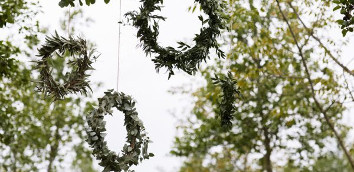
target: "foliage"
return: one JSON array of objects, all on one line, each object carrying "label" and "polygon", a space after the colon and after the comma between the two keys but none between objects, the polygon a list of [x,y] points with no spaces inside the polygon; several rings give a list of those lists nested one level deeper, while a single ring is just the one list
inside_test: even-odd
[{"label": "foliage", "polygon": [[228,129],[232,128],[232,124],[231,121],[233,120],[233,116],[236,110],[236,108],[234,104],[236,100],[236,94],[240,95],[240,91],[236,88],[237,83],[233,76],[231,72],[228,72],[227,76],[223,75],[222,74],[220,78],[216,74],[214,78],[210,78],[213,80],[213,84],[218,85],[222,88],[222,93],[220,97],[223,99],[218,104],[220,110],[221,111],[216,113],[220,116],[221,122],[221,126],[227,129]]},{"label": "foliage", "polygon": [[[124,14],[131,19],[134,26],[138,29],[137,36],[142,44],[143,49],[146,54],[157,54],[155,58],[151,61],[155,62],[155,67],[157,71],[161,68],[166,67],[169,72],[169,79],[174,73],[175,68],[182,70],[191,75],[197,71],[201,62],[209,58],[209,48],[215,48],[218,57],[224,57],[224,53],[220,50],[216,39],[220,34],[220,30],[225,28],[222,17],[220,15],[225,7],[221,1],[215,0],[195,0],[195,2],[199,3],[201,8],[210,18],[204,20],[202,16],[198,16],[203,25],[208,23],[207,27],[203,26],[200,31],[193,40],[195,41],[195,45],[193,47],[183,42],[178,42],[179,46],[178,49],[171,47],[164,48],[157,43],[157,38],[159,34],[159,30],[158,20],[166,20],[163,16],[155,15],[151,14],[156,11],[161,11],[162,0],[140,0],[144,4],[140,7],[139,12],[135,11]],[[150,21],[154,21],[151,27],[150,25]]]},{"label": "foliage", "polygon": [[[312,165],[307,168],[301,169],[301,171],[308,172],[349,172],[353,171],[349,162],[348,162],[346,157],[341,152],[337,147],[335,150],[326,153],[322,155],[317,159],[315,161]],[[278,166],[277,171],[284,172],[299,172],[300,170],[294,166],[293,162],[289,162],[283,167],[279,167]],[[353,156],[354,155],[352,152],[351,156]]]},{"label": "foliage", "polygon": [[[193,170],[208,169],[213,172],[209,167],[218,165],[220,157],[227,156],[221,151],[226,150],[231,153],[230,157],[240,157],[236,160],[228,164],[232,166],[214,170],[219,171],[230,169],[241,169],[271,171],[276,166],[292,161],[298,170],[305,169],[324,152],[327,141],[335,137],[322,117],[313,100],[309,82],[304,76],[306,75],[297,52],[289,31],[284,27],[284,23],[275,3],[268,1],[257,1],[248,0],[236,1],[230,0],[226,13],[231,16],[230,24],[231,30],[226,40],[230,40],[231,50],[228,55],[228,62],[217,60],[215,64],[204,69],[202,74],[207,83],[192,94],[196,99],[191,117],[187,119],[185,123],[180,125],[182,135],[176,137],[172,154],[177,156],[186,157],[185,165],[180,170],[189,169],[199,161],[201,167]],[[322,58],[325,56],[309,38],[307,30],[299,25],[297,17],[290,8],[286,8],[285,12],[302,47],[309,66],[313,81],[316,86],[315,94],[325,105],[331,121],[337,121],[345,108],[339,94],[342,89],[337,75]],[[212,74],[222,72],[229,69],[233,74],[232,78],[238,78],[238,85],[241,89],[242,99],[237,100],[233,105],[237,107],[234,114],[230,131],[226,133],[221,130],[218,122],[214,119],[220,111],[219,98],[221,90],[213,84]],[[300,3],[303,10],[299,12],[299,16],[317,16],[309,18],[314,19],[309,21],[311,30],[321,30],[329,22],[323,14],[328,7],[326,2],[316,1],[304,1]],[[342,131],[344,138],[346,128],[339,124],[335,126]],[[309,7],[319,9],[313,12]],[[281,157],[273,156],[280,153]],[[287,5],[284,1],[281,5]],[[230,158],[224,161],[231,161]]]},{"label": "foliage", "polygon": [[[313,171],[324,172],[351,172],[352,170],[352,169],[345,156],[341,156],[339,153],[339,155],[333,152],[330,152],[321,157],[317,160],[316,161],[313,166]],[[354,154],[350,155],[353,156],[354,156]]]},{"label": "foliage", "polygon": [[[247,167],[241,169],[234,165],[235,163],[239,163],[241,161],[240,156],[238,156],[235,152],[230,149],[223,147],[221,151],[219,152],[211,153],[208,155],[203,154],[203,155],[196,156],[190,157],[189,161],[185,161],[179,171],[184,172],[234,172],[239,171],[250,172],[254,171]],[[208,159],[213,160],[211,161],[207,161]]]},{"label": "foliage", "polygon": [[[37,28],[35,24],[28,22],[24,22],[31,18],[38,13],[37,8],[37,1],[28,2],[23,0],[10,0],[6,1],[0,1],[0,28],[3,33],[5,29],[9,28],[15,23],[20,27],[17,34],[23,36],[24,42],[29,46],[36,44],[38,39],[34,33],[35,29]],[[14,45],[12,41],[8,38],[4,38],[4,40],[0,40],[0,78],[5,76],[8,77],[11,75],[11,71],[18,69],[18,61],[14,57],[21,52],[26,53],[24,49],[20,49],[20,47]]]},{"label": "foliage", "polygon": [[[84,139],[84,121],[79,114],[87,112],[81,107],[85,106],[80,98],[66,98],[53,104],[51,101],[43,100],[42,96],[34,92],[35,84],[30,80],[31,76],[31,70],[20,64],[21,68],[16,71],[12,71],[12,78],[3,78],[1,81],[0,92],[0,120],[2,121],[0,127],[0,150],[2,153],[0,159],[1,164],[0,171],[38,171],[41,163],[48,162],[63,161],[63,158],[68,156],[66,151],[59,151],[63,147],[67,147],[70,145],[78,146],[83,144],[84,142],[77,143],[74,139],[79,138]],[[70,153],[80,154],[80,157],[73,157],[79,161],[83,160],[90,163],[84,164],[92,169],[92,160],[87,148]],[[51,169],[59,167],[56,165],[52,164]]]},{"label": "foliage", "polygon": [[18,48],[14,46],[8,41],[4,41],[0,40],[0,67],[1,65],[0,72],[0,79],[4,77],[10,77],[11,73],[12,70],[16,70],[18,68],[17,59],[16,61],[13,57],[12,59],[11,56],[20,52],[19,48]]},{"label": "foliage", "polygon": [[333,3],[337,4],[333,10],[339,10],[340,8],[340,13],[344,16],[342,20],[337,20],[337,21],[341,27],[343,36],[344,36],[348,33],[346,32],[353,32],[354,28],[353,29],[354,21],[354,16],[353,18],[354,10],[354,1],[350,0],[334,0]]},{"label": "foliage", "polygon": [[[41,35],[41,32],[37,31],[25,22],[16,22],[20,27],[18,33],[22,34],[25,29],[34,35],[29,38],[33,41],[26,42],[27,36],[23,39],[18,39],[21,35],[16,35],[17,41],[21,40],[21,48],[15,46],[17,43],[15,38],[7,38],[7,40],[1,40],[0,52],[1,56],[1,63],[5,62],[7,65],[10,59],[12,64],[3,69],[1,66],[0,89],[0,159],[0,171],[55,171],[63,168],[63,164],[67,163],[72,160],[71,168],[80,171],[91,172],[95,171],[92,166],[92,159],[89,149],[84,144],[84,121],[81,115],[88,112],[91,108],[83,108],[88,104],[94,104],[80,98],[65,98],[60,101],[54,102],[47,99],[43,99],[43,96],[35,92],[35,83],[31,81],[37,77],[33,67],[19,62],[33,57],[34,49],[38,44],[37,35]],[[57,78],[62,79],[65,61],[65,58],[52,58],[53,72]],[[19,20],[29,15],[34,18],[32,10],[23,10],[17,17]],[[7,26],[0,32],[13,28]],[[36,25],[40,27],[38,22]],[[6,57],[5,61],[2,57]]]},{"label": "foliage", "polygon": [[[133,101],[131,97],[126,95],[122,93],[113,92],[113,90],[109,90],[105,92],[105,96],[99,99],[99,107],[91,112],[87,117],[87,123],[89,127],[86,130],[88,137],[87,141],[93,149],[93,155],[99,160],[101,160],[100,165],[104,167],[104,171],[128,171],[129,167],[133,165],[137,165],[140,160],[147,159],[155,155],[147,152],[149,142],[151,142],[146,135],[144,126],[142,121],[138,118],[138,114],[135,108],[135,101]],[[125,144],[122,151],[123,155],[120,156],[113,152],[108,149],[106,140],[105,142],[103,138],[107,135],[105,127],[105,121],[103,121],[103,117],[108,113],[111,115],[113,114],[112,107],[116,107],[118,110],[123,112],[125,116],[125,120],[124,125],[126,126],[127,134],[127,141],[126,141],[129,145]]]},{"label": "foliage", "polygon": [[[64,7],[69,6],[69,5],[73,7],[75,6],[75,0],[60,0],[59,4],[58,5],[63,8]],[[95,0],[85,0],[85,4],[89,6],[90,5],[95,3],[97,1]],[[82,7],[83,3],[82,0],[79,0],[79,3]],[[110,2],[110,0],[104,0],[104,1],[106,4]]]},{"label": "foliage", "polygon": [[14,23],[17,16],[21,14],[21,10],[22,10],[29,7],[26,6],[28,5],[26,1],[22,0],[9,0],[5,1],[1,1],[0,4],[0,28],[4,27],[8,23]]},{"label": "foliage", "polygon": [[[91,65],[93,62],[97,57],[93,56],[94,50],[88,50],[85,39],[79,38],[75,39],[71,36],[67,39],[63,37],[60,37],[56,32],[55,35],[51,37],[46,37],[46,43],[38,50],[41,60],[37,61],[37,68],[40,72],[40,81],[38,81],[37,89],[47,95],[51,96],[56,99],[61,99],[69,93],[74,93],[79,92],[82,94],[87,95],[87,88],[91,90],[89,83],[87,79],[89,75],[86,74],[87,70],[93,70]],[[52,71],[49,66],[50,59],[54,51],[61,59],[67,50],[76,60],[69,61],[68,64],[71,65],[74,71],[70,73],[66,73],[65,78],[63,83],[56,82],[52,76]],[[73,56],[78,53],[78,57]]]}]

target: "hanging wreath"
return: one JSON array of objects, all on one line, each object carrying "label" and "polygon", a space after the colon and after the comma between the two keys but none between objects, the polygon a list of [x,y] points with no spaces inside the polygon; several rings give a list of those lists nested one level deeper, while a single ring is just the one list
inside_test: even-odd
[{"label": "hanging wreath", "polygon": [[[108,90],[103,97],[98,99],[99,101],[99,107],[91,112],[87,117],[87,122],[88,126],[86,130],[88,137],[87,141],[93,149],[93,154],[97,159],[102,161],[98,164],[104,167],[104,171],[114,171],[118,172],[122,171],[126,171],[133,165],[137,165],[140,160],[147,159],[155,155],[147,152],[148,147],[148,143],[151,142],[147,136],[146,137],[145,129],[142,122],[138,117],[135,107],[135,103],[130,96],[128,96],[123,93],[112,92],[114,90]],[[122,151],[122,156],[108,149],[106,141],[103,140],[106,135],[105,122],[103,119],[105,114],[113,114],[112,107],[116,108],[120,111],[124,113],[125,119],[124,125],[126,126],[127,134],[127,139]]]},{"label": "hanging wreath", "polygon": [[[159,71],[160,68],[165,67],[169,70],[169,79],[174,73],[173,68],[180,69],[191,75],[196,72],[201,62],[206,60],[208,57],[210,48],[215,48],[217,56],[224,58],[225,56],[224,52],[220,50],[216,39],[221,34],[220,30],[225,28],[221,15],[224,4],[218,0],[195,0],[195,2],[200,4],[201,9],[208,15],[209,19],[204,20],[202,16],[198,16],[203,25],[199,32],[194,39],[195,44],[193,47],[183,42],[178,42],[179,46],[178,49],[171,47],[162,47],[157,42],[157,38],[159,34],[158,30],[159,26],[156,20],[165,20],[164,17],[151,14],[155,11],[161,11],[161,6],[164,0],[140,0],[143,4],[140,8],[139,12],[135,11],[124,14],[131,20],[133,25],[138,29],[137,36],[142,44],[144,50],[146,54],[157,53],[156,57],[152,60],[155,64],[155,68]],[[149,21],[153,21],[152,27]],[[209,26],[204,26],[206,23]]]},{"label": "hanging wreath", "polygon": [[[51,37],[46,37],[46,41],[44,45],[39,49],[38,48],[40,60],[36,62],[36,67],[40,73],[39,81],[37,85],[38,91],[42,91],[47,97],[49,95],[56,99],[61,99],[69,93],[74,93],[79,92],[86,95],[88,89],[92,91],[89,85],[89,81],[87,80],[88,74],[87,76],[86,71],[90,70],[94,70],[91,65],[93,63],[92,60],[97,58],[97,56],[93,56],[93,51],[88,52],[88,49],[86,44],[86,40],[79,38],[75,39],[72,37],[67,38],[62,37],[55,33],[55,35]],[[74,57],[74,60],[67,62],[72,67],[73,71],[71,73],[67,73],[63,84],[57,81],[55,81],[52,75],[52,70],[49,64],[50,59],[55,52],[59,57],[63,58],[66,51],[70,52],[70,56]]]},{"label": "hanging wreath", "polygon": [[213,80],[213,84],[218,85],[221,87],[222,91],[222,95],[220,96],[222,100],[218,103],[219,110],[218,114],[221,120],[221,125],[224,129],[229,130],[232,128],[232,124],[233,116],[236,111],[235,103],[236,99],[236,95],[240,95],[240,92],[236,86],[237,86],[237,82],[233,77],[231,72],[228,72],[227,76],[223,75],[222,74],[219,78],[216,74],[214,78],[210,78]]}]

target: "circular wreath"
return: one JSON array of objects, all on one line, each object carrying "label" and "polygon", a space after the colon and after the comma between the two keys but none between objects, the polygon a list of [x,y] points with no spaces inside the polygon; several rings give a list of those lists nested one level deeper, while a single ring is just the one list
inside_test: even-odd
[{"label": "circular wreath", "polygon": [[[195,2],[199,3],[201,8],[210,18],[204,20],[202,16],[198,16],[203,25],[200,31],[193,40],[195,41],[195,46],[192,47],[184,42],[178,42],[179,46],[177,50],[172,47],[162,47],[157,42],[157,38],[159,34],[158,30],[159,26],[156,20],[165,20],[164,17],[152,14],[155,10],[161,11],[161,6],[164,0],[140,0],[143,4],[140,8],[139,12],[135,11],[126,13],[125,16],[130,16],[129,20],[132,20],[132,24],[138,29],[137,36],[142,44],[144,50],[146,54],[156,53],[158,55],[152,60],[155,64],[155,68],[158,70],[163,67],[167,68],[169,72],[169,79],[174,73],[173,68],[180,69],[191,75],[196,72],[201,62],[207,60],[210,48],[215,48],[217,56],[224,58],[225,56],[224,52],[220,50],[216,39],[221,34],[220,30],[226,28],[221,16],[222,10],[225,6],[218,0],[195,0]],[[154,21],[151,28],[150,21]],[[209,26],[203,26],[207,23]]]},{"label": "circular wreath", "polygon": [[[155,155],[147,152],[148,147],[148,143],[151,142],[147,136],[146,137],[145,129],[142,122],[138,117],[135,107],[135,103],[130,96],[128,96],[123,93],[112,92],[114,90],[108,90],[103,97],[98,99],[99,101],[99,107],[91,112],[87,117],[87,122],[88,126],[86,130],[88,137],[87,141],[89,145],[93,148],[93,154],[97,159],[102,161],[98,164],[104,167],[104,171],[117,171],[119,172],[123,170],[126,171],[133,165],[137,165],[140,160],[147,159]],[[108,134],[104,133],[106,131],[105,126],[104,115],[108,114],[112,115],[112,107],[116,107],[119,111],[123,112],[125,117],[124,122],[127,132],[127,139],[122,151],[122,156],[120,156],[114,152],[109,150],[107,146],[107,142],[103,138]]]},{"label": "circular wreath", "polygon": [[[62,37],[55,33],[55,35],[51,37],[46,37],[46,41],[44,45],[39,49],[38,48],[39,54],[38,56],[42,58],[38,61],[36,61],[37,65],[36,66],[40,73],[39,81],[37,85],[37,89],[42,92],[46,95],[50,95],[56,99],[61,99],[69,93],[74,93],[79,92],[86,95],[88,89],[92,91],[89,85],[89,81],[87,79],[88,75],[84,73],[89,70],[93,70],[92,65],[92,59],[96,59],[97,57],[92,55],[94,51],[93,50],[89,52],[86,44],[86,40],[79,38],[75,39],[72,37],[67,38]],[[66,78],[62,84],[54,80],[52,74],[52,70],[49,64],[49,61],[55,52],[59,57],[63,57],[68,50],[69,54],[75,58],[67,63],[73,67],[73,72],[65,74]],[[74,56],[77,54],[79,56]]]}]

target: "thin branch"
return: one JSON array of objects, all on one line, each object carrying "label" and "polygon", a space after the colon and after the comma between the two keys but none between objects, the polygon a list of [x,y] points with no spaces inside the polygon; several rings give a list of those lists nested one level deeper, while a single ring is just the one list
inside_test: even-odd
[{"label": "thin branch", "polygon": [[[50,144],[50,148],[49,155],[48,159],[49,163],[47,167],[47,172],[51,172],[54,171],[53,168],[53,163],[57,156],[58,156],[60,136],[59,131],[59,119],[56,119],[55,124],[56,129],[54,134],[53,137],[53,144]],[[54,108],[53,108],[52,112],[55,112],[56,108],[56,106],[58,105],[54,104]]]},{"label": "thin branch", "polygon": [[294,33],[288,20],[284,14],[282,10],[280,5],[279,0],[276,0],[277,4],[281,14],[287,25],[292,36],[297,47],[298,48],[301,59],[302,62],[305,69],[306,75],[307,73],[307,78],[309,81],[313,98],[316,105],[320,111],[323,115],[326,121],[330,128],[333,132],[336,138],[348,159],[349,163],[350,163],[352,168],[354,169],[354,161],[353,161],[340,136],[334,127],[327,114],[327,111],[325,111],[317,99],[316,96],[313,84],[313,82],[311,79],[310,74],[305,57],[304,56]]},{"label": "thin branch", "polygon": [[354,101],[354,97],[352,93],[352,92],[349,87],[349,83],[348,83],[344,73],[343,72],[344,82],[345,80],[346,89],[347,89],[352,100]]},{"label": "thin branch", "polygon": [[305,39],[305,41],[301,47],[302,50],[303,48],[303,47],[307,45],[311,37],[310,35],[306,37],[308,38]]},{"label": "thin branch", "polygon": [[337,101],[332,101],[332,103],[323,111],[326,112],[336,103],[336,102]]},{"label": "thin branch", "polygon": [[352,71],[343,64],[336,58],[334,56],[331,52],[322,42],[317,36],[315,36],[313,31],[308,28],[300,17],[296,10],[292,5],[291,2],[288,2],[289,5],[293,10],[299,20],[302,24],[305,29],[307,30],[308,34],[312,36],[320,45],[330,57],[333,61],[334,61],[346,72],[353,76],[354,76],[354,71]]}]

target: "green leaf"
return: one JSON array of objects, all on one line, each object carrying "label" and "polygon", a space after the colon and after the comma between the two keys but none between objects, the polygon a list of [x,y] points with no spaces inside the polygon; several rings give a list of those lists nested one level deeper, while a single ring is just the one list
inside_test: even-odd
[{"label": "green leaf", "polygon": [[335,11],[341,8],[340,6],[337,6],[332,10]]},{"label": "green leaf", "polygon": [[348,31],[349,30],[344,29],[343,31],[342,29],[342,35],[345,36],[346,36],[346,35]]},{"label": "green leaf", "polygon": [[68,5],[68,3],[63,0],[61,0],[58,5],[62,8]]}]

